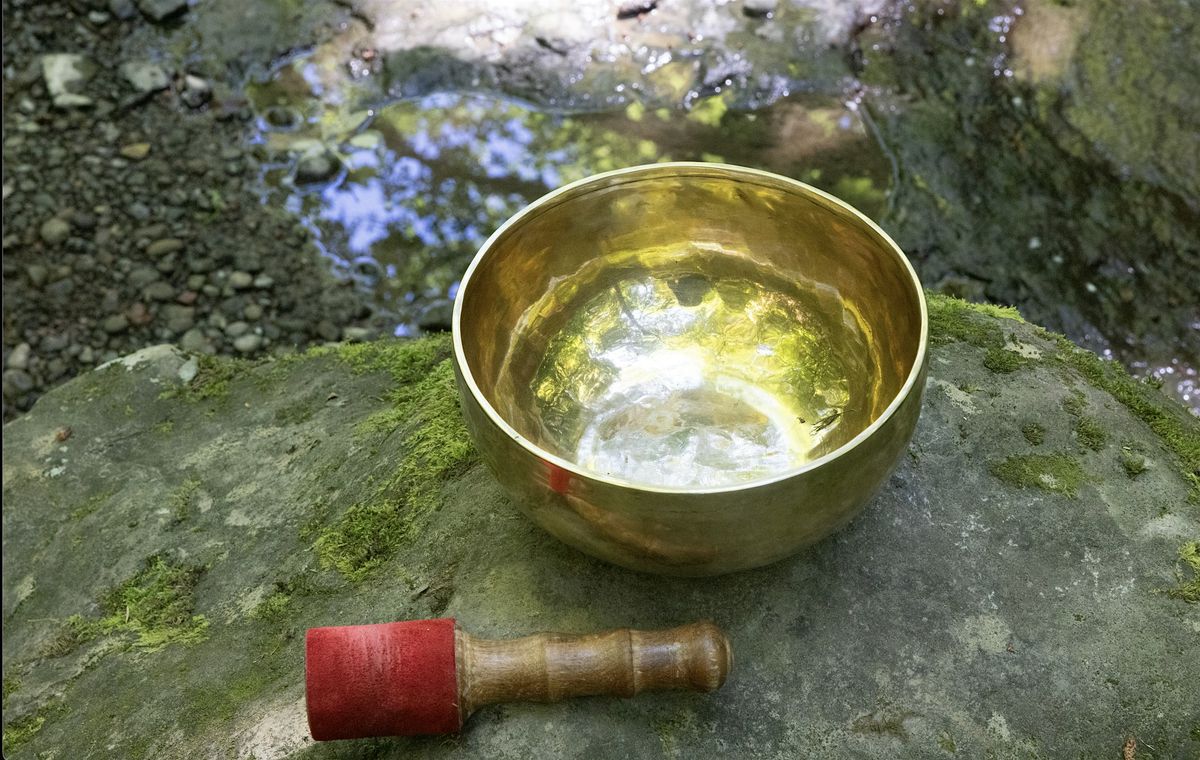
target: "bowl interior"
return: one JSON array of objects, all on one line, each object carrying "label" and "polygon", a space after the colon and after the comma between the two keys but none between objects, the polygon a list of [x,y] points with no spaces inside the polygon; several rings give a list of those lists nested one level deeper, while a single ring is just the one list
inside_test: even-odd
[{"label": "bowl interior", "polygon": [[852,211],[796,182],[733,167],[663,164],[596,178],[558,192],[518,217],[486,246],[461,286],[458,330],[469,373],[488,405],[523,438],[591,475],[644,486],[686,490],[729,486],[777,476],[840,447],[877,420],[901,390],[918,356],[921,328],[921,293],[901,253]]}]

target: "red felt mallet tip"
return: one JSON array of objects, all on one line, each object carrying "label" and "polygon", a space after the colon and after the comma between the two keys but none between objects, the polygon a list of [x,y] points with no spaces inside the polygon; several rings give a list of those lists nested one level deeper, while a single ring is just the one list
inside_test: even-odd
[{"label": "red felt mallet tip", "polygon": [[306,695],[308,723],[315,740],[345,739],[378,736],[452,733],[461,728],[455,653],[455,620],[435,619],[382,624],[312,628],[306,635]]}]

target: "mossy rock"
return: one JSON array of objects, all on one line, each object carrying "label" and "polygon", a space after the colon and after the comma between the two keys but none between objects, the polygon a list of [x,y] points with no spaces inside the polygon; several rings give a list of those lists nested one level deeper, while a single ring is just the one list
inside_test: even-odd
[{"label": "mossy rock", "polygon": [[[637,757],[1116,757],[1129,735],[1164,758],[1197,754],[1200,707],[1200,604],[1195,604],[1200,505],[1189,503],[1200,455],[1200,421],[1116,368],[1003,310],[933,296],[930,374],[921,421],[907,456],[864,514],[830,539],[770,567],[715,579],[662,579],[607,566],[557,542],[519,515],[477,460],[457,411],[447,337],[325,348],[282,361],[212,365],[184,386],[178,372],[191,358],[169,347],[149,348],[51,391],[4,432],[3,647],[6,757],[273,758],[454,756]],[[577,632],[620,626],[659,627],[710,617],[729,631],[737,655],[733,675],[721,692],[484,708],[459,736],[316,745],[307,738],[303,697],[303,634],[306,627],[452,615],[480,635],[515,636],[543,629]],[[1019,355],[1020,367],[988,367],[989,350]],[[1105,434],[1098,448],[1079,438],[1081,419]],[[1126,460],[1138,456],[1136,480]]]}]

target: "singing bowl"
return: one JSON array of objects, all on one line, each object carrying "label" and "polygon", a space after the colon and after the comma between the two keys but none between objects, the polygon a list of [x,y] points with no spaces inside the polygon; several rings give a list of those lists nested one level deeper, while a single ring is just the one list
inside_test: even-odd
[{"label": "singing bowl", "polygon": [[918,417],[926,367],[927,314],[920,282],[902,251],[875,224],[844,202],[798,181],[751,169],[719,164],[665,163],[607,172],[567,185],[535,201],[501,226],[483,245],[461,281],[453,315],[454,359],[464,417],[484,461],[529,517],[559,539],[597,557],[637,570],[676,575],[712,575],[772,563],[844,526],[865,506],[905,451]]}]

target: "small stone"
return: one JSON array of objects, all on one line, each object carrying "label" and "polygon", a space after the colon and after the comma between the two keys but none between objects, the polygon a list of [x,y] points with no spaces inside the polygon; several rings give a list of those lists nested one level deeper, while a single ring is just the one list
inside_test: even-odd
[{"label": "small stone", "polygon": [[180,97],[187,106],[194,109],[199,108],[206,104],[212,97],[211,85],[205,79],[187,74],[184,78],[184,85]]},{"label": "small stone", "polygon": [[142,221],[149,219],[151,215],[151,210],[143,203],[139,201],[135,201],[128,206],[127,209],[128,213],[135,219]]},{"label": "small stone", "polygon": [[233,345],[236,350],[242,353],[251,353],[257,350],[262,346],[263,340],[262,336],[251,333],[240,336],[233,341]]},{"label": "small stone", "polygon": [[305,153],[298,159],[295,170],[294,180],[297,184],[304,185],[318,184],[330,181],[340,172],[342,164],[339,158],[328,150],[322,148]]},{"label": "small stone", "polygon": [[248,332],[250,327],[245,321],[235,321],[227,325],[224,330],[227,336],[231,338],[236,338],[242,336]]},{"label": "small stone", "polygon": [[340,330],[331,322],[327,320],[322,320],[315,327],[316,334],[328,341],[337,341],[340,335]]},{"label": "small stone", "polygon": [[187,286],[190,291],[196,291],[203,287],[207,279],[203,274],[193,274],[188,276],[187,281]]},{"label": "small stone", "polygon": [[190,358],[182,365],[178,371],[178,378],[185,384],[190,383],[196,376],[199,370],[198,361],[194,358]]},{"label": "small stone", "polygon": [[262,317],[263,309],[260,305],[252,303],[246,306],[243,312],[244,318],[249,321],[256,321]]},{"label": "small stone", "polygon": [[254,279],[252,275],[243,271],[235,271],[229,276],[228,283],[231,287],[238,290],[247,288],[254,284]]},{"label": "small stone", "polygon": [[167,329],[176,334],[181,334],[186,332],[194,326],[195,308],[173,304],[168,304],[161,309],[160,316],[165,322]]},{"label": "small stone", "polygon": [[135,17],[137,12],[132,0],[108,0],[108,11],[116,18],[123,21],[129,20]]},{"label": "small stone", "polygon": [[95,362],[95,353],[92,347],[88,346],[84,346],[78,356],[78,360],[83,363],[88,364]]},{"label": "small stone", "polygon": [[131,324],[138,326],[142,326],[148,324],[153,320],[153,316],[145,305],[140,302],[136,302],[129,307],[126,312],[126,316]]},{"label": "small stone", "polygon": [[[15,393],[14,395],[22,394],[32,390],[34,383],[32,378],[26,371],[19,369],[8,369],[3,374],[3,381],[5,392],[11,388]],[[11,395],[6,392],[5,396]]]},{"label": "small stone", "polygon": [[36,287],[40,287],[46,282],[49,273],[47,267],[39,264],[33,264],[26,267],[26,273],[31,283]]},{"label": "small stone", "polygon": [[453,309],[453,303],[448,300],[440,300],[424,308],[417,318],[417,326],[423,330],[430,332],[439,331],[447,331],[451,329]]},{"label": "small stone", "polygon": [[182,305],[189,306],[195,303],[198,298],[198,293],[193,290],[188,290],[181,293],[177,296],[176,301]]},{"label": "small stone", "polygon": [[139,93],[149,93],[166,89],[170,84],[169,74],[160,66],[148,61],[129,61],[121,65],[119,74]]},{"label": "small stone", "polygon": [[161,301],[170,301],[175,299],[175,291],[171,284],[164,281],[157,281],[147,286],[143,291],[143,297],[148,300]]},{"label": "small stone", "polygon": [[101,11],[93,10],[88,13],[87,17],[90,22],[98,26],[106,24],[111,18],[108,13]]},{"label": "small stone", "polygon": [[755,18],[767,18],[777,11],[778,0],[744,0],[742,8],[744,16]]},{"label": "small stone", "polygon": [[58,218],[52,218],[43,223],[40,228],[40,235],[43,241],[50,245],[56,245],[63,242],[69,237],[71,230],[71,225],[65,220]]},{"label": "small stone", "polygon": [[46,335],[41,341],[39,345],[40,350],[45,353],[56,353],[61,351],[67,347],[70,343],[70,336],[64,333]]},{"label": "small stone", "polygon": [[188,0],[136,0],[137,8],[146,16],[153,21],[162,22],[183,14],[188,8]]},{"label": "small stone", "polygon": [[10,353],[6,363],[7,368],[14,369],[27,369],[31,352],[31,346],[27,343],[23,342],[14,347]]},{"label": "small stone", "polygon": [[42,56],[40,61],[43,79],[54,106],[61,108],[73,108],[91,106],[94,100],[79,93],[83,87],[94,75],[96,68],[94,64],[82,55],[60,53]]},{"label": "small stone", "polygon": [[300,114],[295,109],[283,106],[274,106],[267,109],[264,115],[264,120],[268,125],[277,129],[285,130],[292,129],[298,126],[301,120]]},{"label": "small stone", "polygon": [[155,258],[180,251],[185,247],[183,241],[175,238],[165,238],[156,240],[148,245],[145,250],[146,254]]},{"label": "small stone", "polygon": [[149,143],[142,142],[130,144],[121,147],[119,151],[122,156],[128,159],[136,161],[140,161],[147,157],[150,151],[151,147]]},{"label": "small stone", "polygon": [[255,277],[253,283],[254,288],[265,289],[271,288],[274,284],[274,280],[271,276],[264,274]]},{"label": "small stone", "polygon": [[140,267],[130,272],[125,281],[133,288],[143,288],[160,279],[160,275],[155,269],[148,267]]},{"label": "small stone", "polygon": [[128,320],[124,315],[120,314],[108,316],[102,323],[101,326],[104,331],[110,334],[115,334],[123,332],[128,328]]},{"label": "small stone", "polygon": [[199,328],[194,328],[187,331],[182,337],[180,341],[180,346],[183,350],[191,352],[204,352],[208,345],[208,342],[203,333]]},{"label": "small stone", "polygon": [[342,330],[342,339],[349,342],[363,341],[369,339],[371,335],[371,329],[362,327],[347,327]]}]

